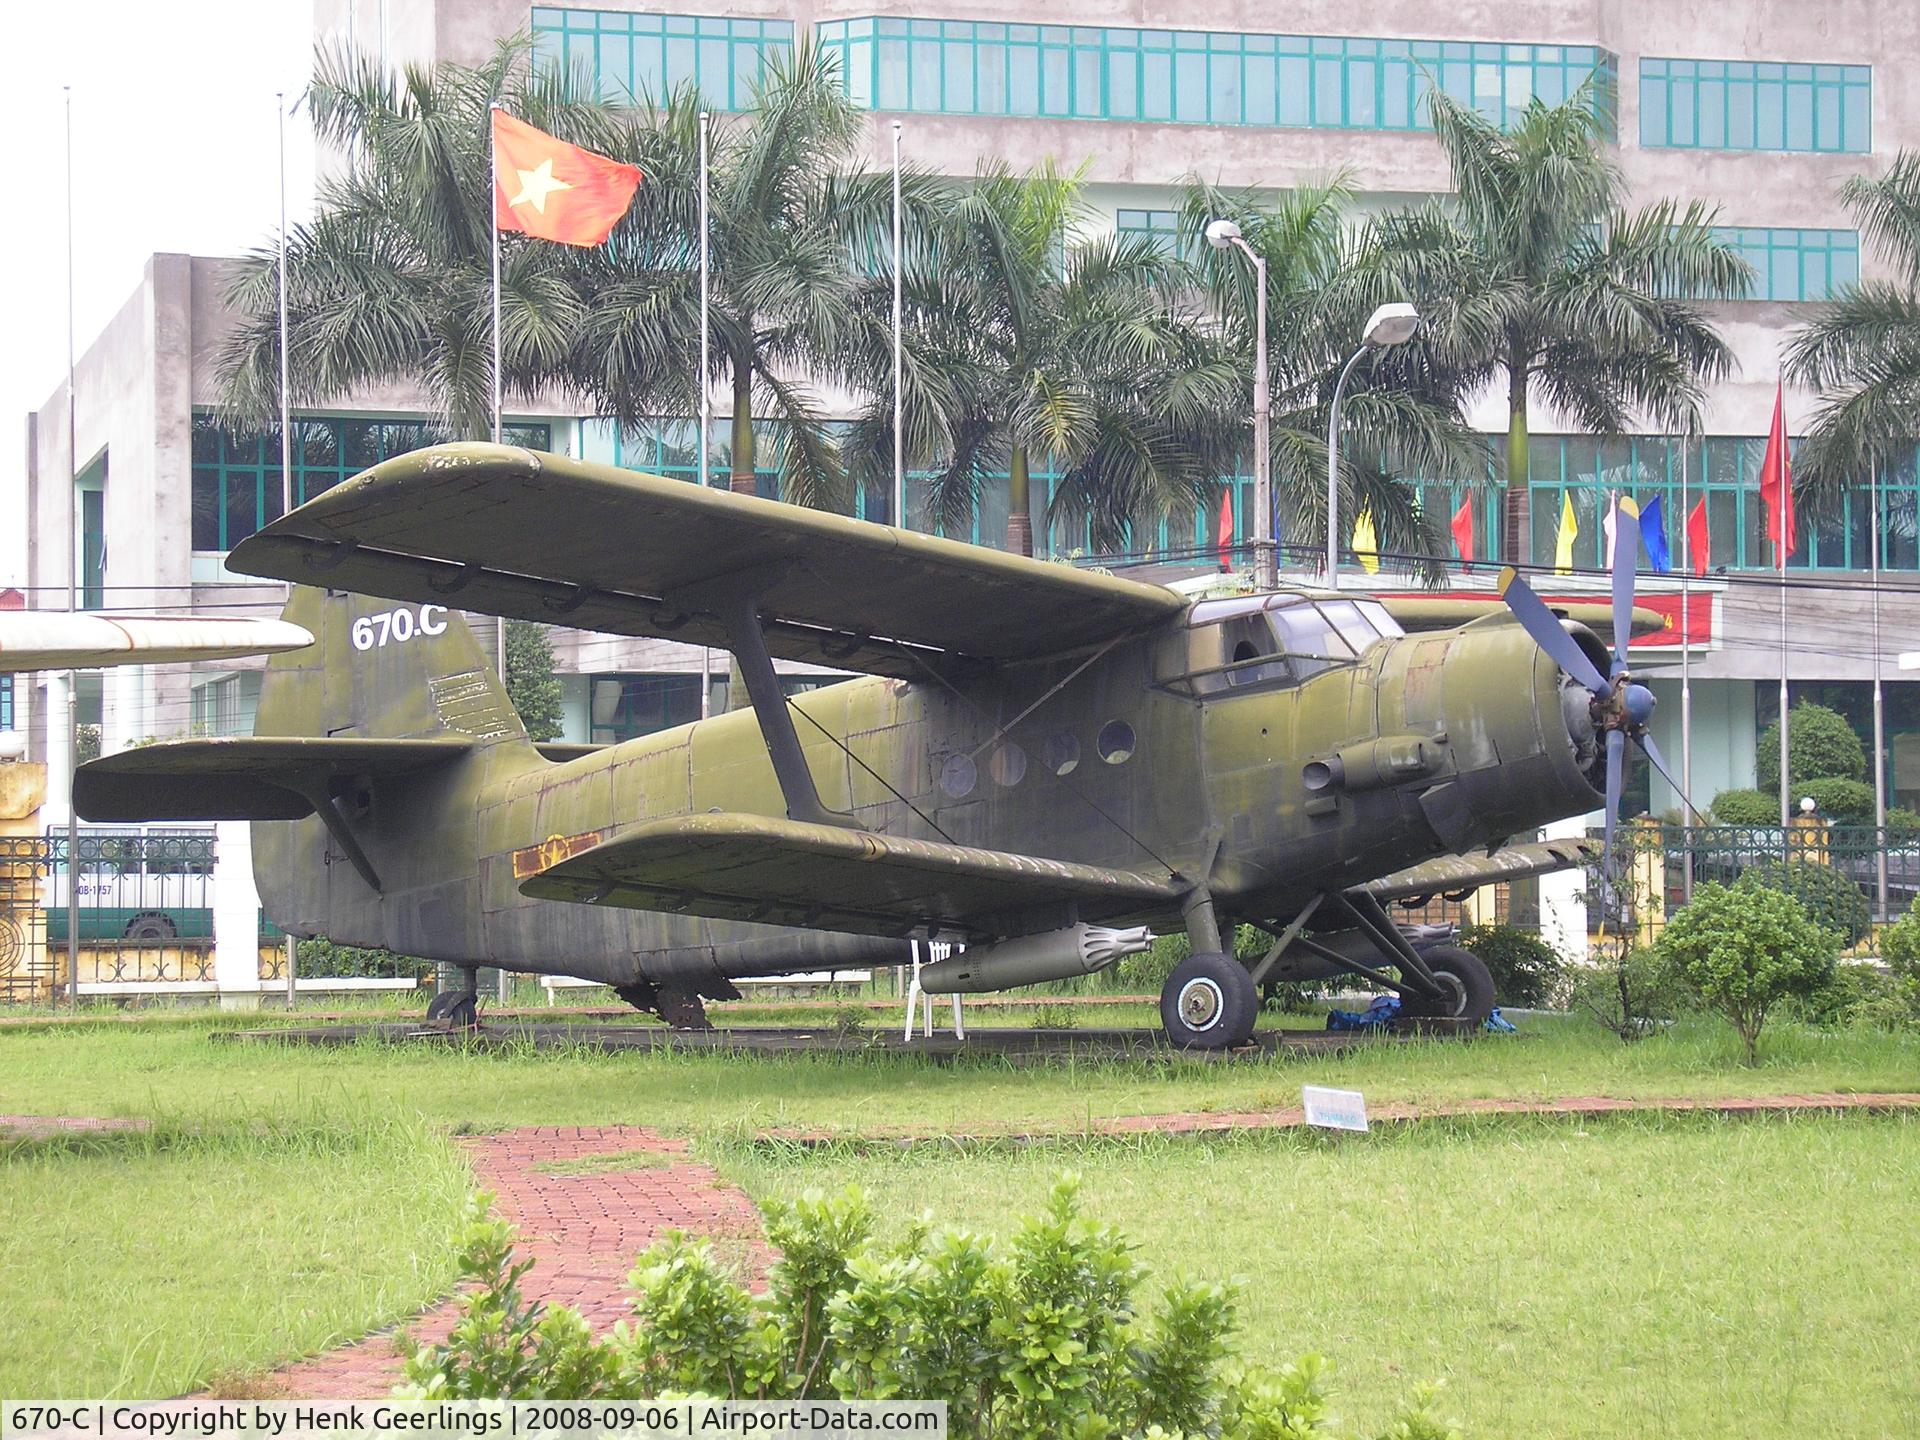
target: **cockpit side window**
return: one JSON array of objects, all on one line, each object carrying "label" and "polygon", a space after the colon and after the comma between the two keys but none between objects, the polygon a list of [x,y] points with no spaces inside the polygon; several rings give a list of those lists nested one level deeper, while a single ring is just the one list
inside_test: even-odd
[{"label": "cockpit side window", "polygon": [[1303,680],[1334,665],[1350,663],[1356,654],[1332,620],[1315,604],[1303,602],[1271,612],[1282,636],[1282,647],[1291,660],[1296,675]]}]

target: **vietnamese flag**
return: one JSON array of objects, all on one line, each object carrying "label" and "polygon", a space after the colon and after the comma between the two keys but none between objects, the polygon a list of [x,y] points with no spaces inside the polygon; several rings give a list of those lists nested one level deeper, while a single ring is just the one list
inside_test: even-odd
[{"label": "vietnamese flag", "polygon": [[495,222],[499,231],[512,231],[559,243],[587,247],[602,245],[629,207],[642,177],[641,170],[556,139],[495,107],[492,112],[492,124]]},{"label": "vietnamese flag", "polygon": [[1216,552],[1222,568],[1231,570],[1234,535],[1234,514],[1232,485],[1223,487],[1218,515],[1216,534]]},{"label": "vietnamese flag", "polygon": [[1766,536],[1774,543],[1776,563],[1783,566],[1796,547],[1795,521],[1787,440],[1784,427],[1781,386],[1777,385],[1775,407],[1760,475],[1760,494],[1767,511]]},{"label": "vietnamese flag", "polygon": [[1451,517],[1450,527],[1460,557],[1469,564],[1475,559],[1474,546],[1474,528],[1471,497],[1467,497]]},{"label": "vietnamese flag", "polygon": [[1711,546],[1708,520],[1707,501],[1703,498],[1696,503],[1687,520],[1688,549],[1695,576],[1705,576],[1709,567]]}]

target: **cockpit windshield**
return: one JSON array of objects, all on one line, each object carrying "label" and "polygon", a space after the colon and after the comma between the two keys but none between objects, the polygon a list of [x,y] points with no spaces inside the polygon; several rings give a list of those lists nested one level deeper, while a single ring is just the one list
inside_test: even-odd
[{"label": "cockpit windshield", "polygon": [[1353,663],[1376,639],[1404,633],[1382,605],[1369,599],[1276,594],[1200,602],[1190,612],[1184,664],[1161,666],[1157,678],[1201,694],[1216,694],[1235,689],[1298,683],[1333,666]]}]

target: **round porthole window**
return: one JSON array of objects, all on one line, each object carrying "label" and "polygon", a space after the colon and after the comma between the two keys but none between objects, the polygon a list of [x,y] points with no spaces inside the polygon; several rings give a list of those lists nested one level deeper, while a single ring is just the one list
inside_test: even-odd
[{"label": "round porthole window", "polygon": [[1080,761],[1080,744],[1072,733],[1063,731],[1055,734],[1045,743],[1045,763],[1052,772],[1060,776],[1066,776],[1076,769]]},{"label": "round porthole window", "polygon": [[1010,788],[1018,785],[1024,776],[1027,766],[1027,756],[1021,748],[1010,743],[1002,745],[995,750],[989,765],[990,776],[998,786]]},{"label": "round porthole window", "polygon": [[941,767],[939,783],[942,791],[949,798],[962,799],[972,792],[977,782],[977,767],[972,758],[964,753],[955,753],[947,756]]},{"label": "round porthole window", "polygon": [[1105,763],[1116,765],[1124,763],[1132,757],[1136,744],[1135,733],[1131,725],[1122,720],[1113,720],[1104,725],[1098,735],[1097,746],[1100,757]]}]

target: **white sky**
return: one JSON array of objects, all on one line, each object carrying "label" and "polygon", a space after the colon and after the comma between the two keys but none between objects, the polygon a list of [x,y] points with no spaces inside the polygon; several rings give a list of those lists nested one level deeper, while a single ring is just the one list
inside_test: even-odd
[{"label": "white sky", "polygon": [[[10,137],[10,180],[0,239],[6,284],[6,343],[0,347],[0,586],[24,583],[25,418],[63,381],[66,362],[66,258],[63,85],[73,87],[75,336],[80,354],[139,283],[146,256],[160,251],[230,254],[272,239],[278,208],[275,90],[285,90],[290,105],[307,77],[312,47],[311,0],[68,0],[17,7],[8,17],[14,63],[0,95],[0,132]],[[289,214],[297,224],[310,206],[312,142],[302,113],[288,122]]]}]

